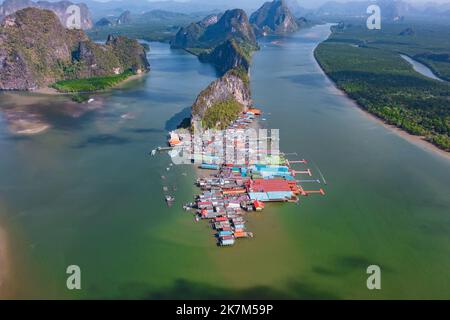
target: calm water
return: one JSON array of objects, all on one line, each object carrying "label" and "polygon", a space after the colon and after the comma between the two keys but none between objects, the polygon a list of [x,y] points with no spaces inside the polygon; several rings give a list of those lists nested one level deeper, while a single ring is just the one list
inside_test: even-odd
[{"label": "calm water", "polygon": [[[77,113],[63,97],[41,98],[37,96],[2,94],[0,105],[0,220],[9,233],[14,270],[8,285],[10,296],[24,298],[217,298],[224,297],[241,298],[258,297],[302,298],[449,298],[450,242],[450,161],[406,141],[368,117],[336,91],[314,62],[313,48],[330,34],[326,26],[319,26],[273,43],[268,38],[254,58],[252,84],[256,105],[264,108],[267,128],[281,128],[281,149],[311,160],[310,166],[318,176],[319,167],[327,180],[326,196],[309,196],[299,205],[287,204],[271,205],[261,214],[252,214],[247,225],[255,234],[255,239],[239,241],[233,248],[217,248],[207,223],[195,223],[190,215],[182,211],[181,204],[190,200],[194,192],[194,172],[190,166],[170,167],[167,156],[151,158],[146,155],[154,146],[164,144],[166,130],[183,117],[183,110],[190,105],[199,91],[215,78],[213,70],[182,51],[171,51],[164,44],[152,44],[151,62],[153,70],[147,77],[125,85],[122,89],[96,97],[95,110]],[[21,139],[9,133],[6,114],[19,105],[49,123],[53,128],[42,134]],[[82,268],[82,291],[69,293],[65,288],[65,268],[75,263]],[[365,270],[369,264],[378,264],[382,270],[382,290],[378,292],[367,291]],[[162,186],[175,187],[176,205],[168,209],[163,200]]]},{"label": "calm water", "polygon": [[400,55],[402,58],[412,65],[413,69],[417,72],[429,78],[440,81],[444,81],[443,80],[435,75],[430,68],[429,68],[425,65],[405,55]]}]

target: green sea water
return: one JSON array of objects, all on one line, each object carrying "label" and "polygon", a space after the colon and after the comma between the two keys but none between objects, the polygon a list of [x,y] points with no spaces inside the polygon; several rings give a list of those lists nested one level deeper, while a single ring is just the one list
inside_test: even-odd
[{"label": "green sea water", "polygon": [[[127,83],[119,89],[96,96],[91,110],[80,110],[65,97],[44,97],[33,94],[2,93],[0,98],[0,221],[8,235],[12,270],[7,283],[8,297],[19,298],[329,298],[450,298],[450,160],[403,138],[366,115],[335,89],[319,68],[313,58],[314,47],[329,36],[329,26],[318,26],[284,38],[266,38],[261,43],[261,50],[255,54],[251,72],[254,104],[264,110],[264,127],[280,129],[280,144],[283,151],[299,154],[288,158],[306,158],[316,178],[322,173],[328,184],[304,185],[306,189],[325,188],[326,196],[314,195],[303,198],[300,204],[270,204],[263,213],[250,213],[247,226],[255,235],[254,239],[241,240],[232,248],[217,248],[208,223],[194,221],[192,215],[181,210],[182,204],[191,200],[196,190],[194,186],[195,172],[191,166],[171,166],[168,156],[148,157],[148,151],[165,143],[167,130],[183,118],[199,91],[216,77],[214,70],[187,53],[169,49],[168,45],[152,43],[150,57],[152,71],[141,79]],[[34,113],[52,126],[40,135],[24,137],[13,135],[7,115],[12,110]],[[79,265],[82,273],[82,290],[69,292],[66,287],[66,267],[73,264]],[[366,288],[366,268],[373,264],[380,265],[382,274],[382,290],[372,292]],[[169,209],[164,201],[163,186],[167,186],[176,197],[176,204]]]}]

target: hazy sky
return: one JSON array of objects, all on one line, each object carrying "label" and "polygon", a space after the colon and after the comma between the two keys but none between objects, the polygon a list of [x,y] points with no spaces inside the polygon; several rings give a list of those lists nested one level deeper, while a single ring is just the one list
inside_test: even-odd
[{"label": "hazy sky", "polygon": [[[421,4],[430,2],[439,3],[450,3],[450,0],[404,0],[405,2],[412,3],[421,3]],[[299,5],[306,4],[314,4],[318,2],[317,0],[298,0]],[[325,0],[320,2],[334,1],[339,2],[362,1],[368,1],[366,0]],[[263,3],[271,0],[250,0],[252,2],[256,2]],[[175,1],[173,0],[147,0],[148,1],[152,2],[167,1]],[[178,2],[188,2],[192,0],[190,0],[176,0]],[[218,0],[209,0],[208,2],[214,3],[216,1],[220,1]],[[113,0],[97,0],[100,1],[104,1],[102,2],[111,1],[115,1]],[[249,1],[247,0],[241,0],[244,2]],[[147,1],[143,0],[141,1]]]},{"label": "hazy sky", "polygon": [[[309,4],[311,5],[320,2],[334,1],[339,2],[361,1],[368,1],[366,0],[324,0],[320,1],[314,0],[298,0],[298,1],[300,5],[305,4]],[[421,4],[429,2],[440,3],[450,3],[450,0],[404,0],[405,2],[412,3],[421,3]],[[155,2],[166,1],[187,2],[192,1],[190,0],[140,0],[143,1]],[[244,2],[248,1],[254,3],[263,3],[271,0],[242,0],[242,2]],[[224,0],[208,0],[208,2],[212,3],[217,2],[221,2]],[[95,0],[101,2],[116,1],[118,0]],[[56,0],[49,0],[52,1],[58,1]],[[82,2],[82,0],[78,1]]]},{"label": "hazy sky", "polygon": [[[142,1],[148,1],[152,2],[167,1],[188,2],[190,1],[201,2],[205,2],[209,4],[220,3],[227,3],[232,6],[237,5],[235,6],[250,7],[256,8],[264,3],[271,0],[139,0]],[[316,8],[329,1],[343,2],[360,1],[368,1],[366,0],[297,0],[300,6],[307,8]],[[439,4],[446,3],[450,3],[450,0],[402,0],[409,3],[418,5],[422,5],[426,3],[435,3]],[[100,0],[103,1],[116,1],[114,0]],[[81,2],[83,0],[77,0]],[[95,1],[101,1],[97,0]]]},{"label": "hazy sky", "polygon": [[[231,3],[244,4],[248,6],[259,6],[263,3],[270,0],[133,0],[133,2],[137,1],[148,2],[172,1],[179,2],[188,2],[192,1],[199,2],[205,2],[211,4],[218,3]],[[317,7],[326,2],[331,1],[341,2],[360,1],[368,1],[366,0],[296,0],[300,5],[304,7],[311,8]],[[431,2],[438,3],[450,3],[450,0],[402,0],[412,4],[423,4]],[[93,1],[104,2],[115,1],[119,0],[90,0]],[[75,2],[83,2],[83,0],[69,0]],[[46,0],[54,2],[61,0]],[[4,0],[0,0],[1,4]],[[125,2],[127,0],[121,0]],[[38,1],[34,0],[32,1]]]},{"label": "hazy sky", "polygon": [[[213,4],[216,3],[221,4],[226,3],[230,6],[244,7],[248,7],[256,8],[260,6],[265,2],[273,0],[137,0],[140,1],[145,1],[156,2],[165,1],[188,2],[192,1],[199,2],[205,2],[209,4]],[[343,2],[360,1],[368,1],[366,0],[297,0],[300,6],[311,9],[316,8],[329,1]],[[446,3],[450,3],[450,0],[402,0],[414,5],[415,4],[419,6],[428,3],[435,3],[439,4]],[[96,1],[100,1],[104,2],[113,1],[117,1],[115,0],[93,0]],[[84,0],[70,0],[76,2],[81,2]],[[52,1],[57,1],[55,0],[49,0]]]}]

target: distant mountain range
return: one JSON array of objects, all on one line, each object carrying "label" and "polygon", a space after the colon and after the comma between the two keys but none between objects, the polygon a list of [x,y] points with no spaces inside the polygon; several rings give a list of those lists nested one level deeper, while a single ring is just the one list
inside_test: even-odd
[{"label": "distant mountain range", "polygon": [[295,18],[284,0],[275,0],[271,2],[267,2],[260,8],[253,13],[249,19],[245,11],[241,9],[228,10],[223,13],[209,15],[205,18],[197,22],[192,23],[185,27],[181,28],[171,42],[171,48],[181,48],[199,56],[200,60],[205,62],[209,62],[215,65],[220,73],[224,73],[233,68],[241,67],[248,72],[250,64],[252,52],[258,49],[257,37],[269,34],[283,34],[297,31],[303,24],[307,20]]},{"label": "distant mountain range", "polygon": [[267,2],[260,8],[253,13],[249,19],[245,11],[241,9],[228,10],[224,13],[214,14],[210,15],[198,22],[192,23],[185,28],[181,28],[171,43],[172,47],[179,48],[200,48],[207,49],[214,48],[218,45],[229,39],[233,39],[239,43],[244,43],[257,46],[255,35],[262,35],[271,33],[282,34],[297,31],[300,25],[287,6],[285,0],[275,0],[271,2]]},{"label": "distant mountain range", "polygon": [[[148,15],[144,18],[155,20],[171,19],[176,14],[188,16],[194,13],[198,16],[222,12],[228,9],[240,8],[249,15],[261,6],[261,0],[193,0],[186,2],[174,1],[117,0],[106,2],[102,2],[94,0],[81,0],[82,20],[82,29],[90,29],[93,25],[93,21],[100,21],[99,25],[115,25],[119,16],[125,12],[138,18]],[[352,0],[345,2],[329,1],[314,9],[308,9],[302,6],[302,0],[284,0],[285,5],[296,18],[305,17],[310,18],[357,17],[367,16],[366,10],[369,5],[375,3],[379,4],[382,10],[383,17],[390,20],[402,17],[443,18],[450,18],[450,2],[445,4],[438,4],[430,2],[421,4],[400,0],[356,1]],[[7,15],[25,7],[35,7],[48,9],[54,11],[63,22],[68,17],[65,13],[66,8],[73,3],[66,1],[54,2],[46,1],[24,0],[5,0],[0,7],[0,21]]]},{"label": "distant mountain range", "polygon": [[313,15],[319,17],[363,17],[367,16],[366,11],[369,5],[376,4],[380,6],[383,19],[395,20],[401,18],[411,18],[420,17],[427,18],[450,17],[450,3],[444,4],[428,3],[420,5],[400,0],[379,0],[377,1],[357,1],[341,2],[331,1],[324,4],[317,9],[308,11],[308,15]]},{"label": "distant mountain range", "polygon": [[122,13],[117,18],[113,17],[110,17],[106,18],[106,17],[102,18],[98,21],[95,23],[95,27],[106,27],[120,25],[127,25],[132,23],[133,21],[132,15],[130,11],[128,10],[127,10]]},{"label": "distant mountain range", "polygon": [[[350,0],[347,2],[330,1],[323,4],[314,9],[302,7],[302,0],[284,0],[285,4],[296,18],[304,17],[309,18],[352,17],[360,17],[367,16],[366,10],[369,5],[376,3],[381,7],[384,19],[395,20],[402,17],[443,18],[450,18],[450,1],[446,4],[438,4],[430,2],[421,4],[414,3],[413,1],[396,0],[360,1]],[[194,13],[205,16],[209,14],[221,12],[225,10],[238,8],[242,9],[250,16],[257,8],[261,7],[261,0],[192,0],[188,2],[168,1],[120,0],[105,2],[100,2],[93,0],[83,0],[91,10],[95,20],[105,17],[117,17],[126,10],[130,11],[134,14],[140,15],[149,11],[161,10],[165,12],[179,13],[188,15]]]},{"label": "distant mountain range", "polygon": [[149,11],[158,10],[187,14],[198,13],[210,14],[210,13],[223,11],[227,9],[241,8],[246,9],[246,1],[240,1],[240,2],[232,0],[223,1],[223,5],[214,1],[207,1],[195,0],[188,2],[170,1],[153,1],[151,2],[143,0],[119,0],[107,2],[101,2],[93,0],[85,0],[85,2],[93,13],[94,20],[97,20],[103,17],[113,16],[117,16],[124,11],[128,10],[135,14],[142,14]]},{"label": "distant mountain range", "polygon": [[[67,8],[75,3],[67,1],[52,2],[44,1],[18,0],[5,0],[0,7],[0,22],[7,16],[19,10],[29,7],[33,7],[37,8],[50,10],[54,12],[58,17],[62,24],[65,26],[66,22],[70,15],[66,13]],[[81,15],[81,25],[82,29],[90,29],[93,25],[91,14],[86,4],[82,3],[76,3],[80,7]]]},{"label": "distant mountain range", "polygon": [[[204,13],[205,15],[238,8],[242,9],[249,15],[261,6],[264,1],[258,0],[206,0],[176,1],[156,1],[134,0],[117,0],[106,2],[102,2],[94,0],[83,0],[92,12],[95,21],[103,17],[113,16],[117,16],[124,11],[128,10],[135,14],[141,14],[148,11],[159,10],[189,14],[195,13],[197,14]],[[285,0],[288,6],[294,15],[300,17],[305,12],[310,12],[301,6],[297,0]]]}]

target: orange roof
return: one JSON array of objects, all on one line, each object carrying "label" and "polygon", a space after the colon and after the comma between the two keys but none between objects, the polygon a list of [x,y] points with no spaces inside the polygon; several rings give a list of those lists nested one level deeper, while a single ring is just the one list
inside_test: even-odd
[{"label": "orange roof", "polygon": [[181,143],[181,141],[177,139],[171,139],[170,141],[169,139],[169,144],[172,146],[177,145]]},{"label": "orange roof", "polygon": [[255,207],[260,208],[264,208],[264,203],[261,201],[257,200],[256,199],[253,203]]},{"label": "orange roof", "polygon": [[259,115],[261,114],[261,110],[256,108],[250,108],[249,107],[248,112],[251,112],[255,114],[255,115]]},{"label": "orange roof", "polygon": [[236,232],[234,233],[235,237],[245,237],[247,236],[246,232]]}]

